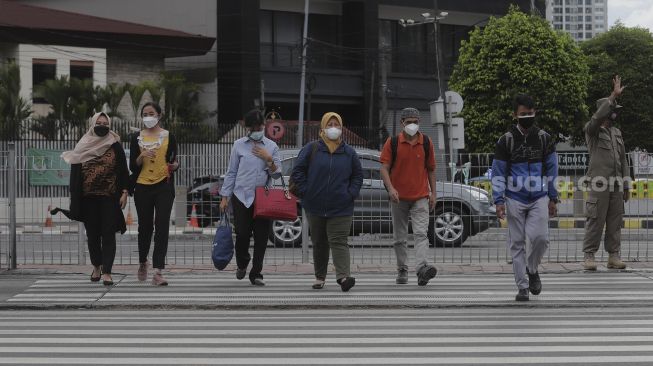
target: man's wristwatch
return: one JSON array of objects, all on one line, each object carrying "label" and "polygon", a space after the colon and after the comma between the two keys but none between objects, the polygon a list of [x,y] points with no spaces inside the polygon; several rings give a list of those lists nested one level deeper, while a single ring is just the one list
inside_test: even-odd
[{"label": "man's wristwatch", "polygon": [[556,204],[559,204],[560,202],[561,201],[557,198],[550,198],[550,202],[552,202]]}]

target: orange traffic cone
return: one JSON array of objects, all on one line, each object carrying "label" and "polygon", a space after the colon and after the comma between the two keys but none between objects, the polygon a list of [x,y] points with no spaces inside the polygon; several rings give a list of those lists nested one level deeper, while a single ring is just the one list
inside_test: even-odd
[{"label": "orange traffic cone", "polygon": [[133,225],[133,219],[131,211],[131,207],[129,206],[128,205],[128,210],[126,218],[126,225],[128,226]]},{"label": "orange traffic cone", "polygon": [[199,228],[199,223],[197,217],[196,209],[196,205],[194,204],[193,203],[191,214],[190,222],[190,226],[195,228]]},{"label": "orange traffic cone", "polygon": [[50,211],[51,211],[51,206],[49,205],[47,209],[47,212],[44,227],[53,227],[53,223],[52,218]]}]

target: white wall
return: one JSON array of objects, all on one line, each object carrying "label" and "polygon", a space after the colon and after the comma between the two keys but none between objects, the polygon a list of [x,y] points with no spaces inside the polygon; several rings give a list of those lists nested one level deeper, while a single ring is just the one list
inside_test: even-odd
[{"label": "white wall", "polygon": [[36,45],[20,44],[16,53],[16,59],[20,67],[21,85],[21,96],[27,100],[31,100],[33,83],[32,74],[32,65],[33,59],[55,59],[57,62],[56,73],[56,77],[70,74],[70,60],[93,61],[93,82],[94,86],[105,86],[107,82],[106,57],[106,50],[104,49],[41,45]]}]

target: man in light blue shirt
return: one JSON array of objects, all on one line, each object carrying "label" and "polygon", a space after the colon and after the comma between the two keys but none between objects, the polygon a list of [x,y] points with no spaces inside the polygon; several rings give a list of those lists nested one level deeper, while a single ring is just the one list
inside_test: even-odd
[{"label": "man in light blue shirt", "polygon": [[248,132],[247,136],[240,139],[235,142],[231,152],[229,166],[220,193],[222,197],[220,208],[223,213],[231,201],[236,235],[235,249],[237,265],[236,276],[238,280],[245,278],[247,267],[251,258],[249,252],[250,237],[253,232],[254,242],[254,248],[252,266],[249,276],[250,282],[254,285],[261,286],[265,285],[261,272],[270,229],[270,221],[266,219],[253,219],[255,193],[256,187],[265,186],[270,176],[277,178],[281,176],[281,166],[277,144],[264,136],[265,122],[261,112],[257,110],[252,110],[245,115],[244,122]]}]

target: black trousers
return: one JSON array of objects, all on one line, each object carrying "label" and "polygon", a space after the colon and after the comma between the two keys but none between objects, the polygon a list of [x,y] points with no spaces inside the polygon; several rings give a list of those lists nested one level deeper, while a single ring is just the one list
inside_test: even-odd
[{"label": "black trousers", "polygon": [[264,257],[267,246],[270,227],[270,220],[264,219],[254,219],[253,216],[254,209],[253,205],[248,208],[234,195],[232,195],[232,206],[234,214],[234,224],[236,236],[235,250],[237,266],[242,269],[246,269],[251,259],[249,251],[250,239],[253,232],[254,242],[254,247],[252,264],[252,268],[249,275],[250,280],[261,276]]},{"label": "black trousers", "polygon": [[168,243],[170,216],[175,197],[174,184],[164,179],[162,182],[152,185],[136,184],[134,195],[134,200],[138,217],[138,237],[139,259],[139,263],[145,263],[149,254],[153,231],[154,233],[153,267],[157,269],[164,269]]},{"label": "black trousers", "polygon": [[117,228],[116,207],[120,202],[114,197],[94,196],[82,197],[81,206],[88,243],[88,247],[91,263],[96,267],[101,266],[103,273],[111,274],[116,252],[116,226]]}]

